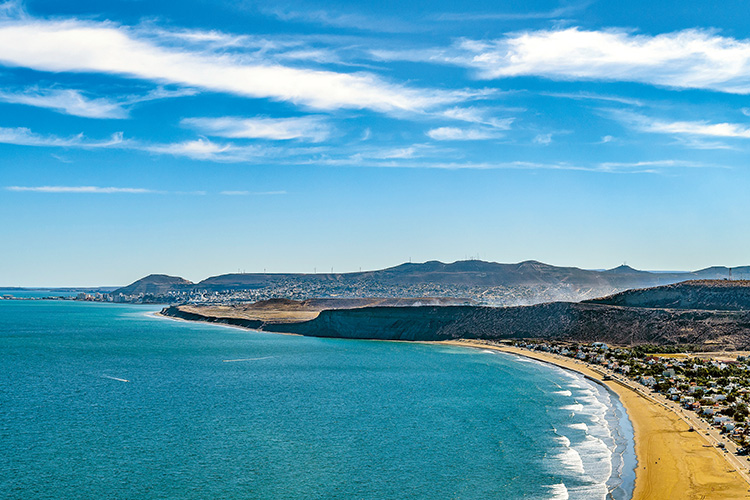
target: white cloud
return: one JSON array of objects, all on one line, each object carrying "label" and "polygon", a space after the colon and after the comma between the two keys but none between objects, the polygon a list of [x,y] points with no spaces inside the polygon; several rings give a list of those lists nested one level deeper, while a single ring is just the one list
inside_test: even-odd
[{"label": "white cloud", "polygon": [[331,10],[290,10],[277,7],[266,11],[266,13],[284,21],[301,22],[318,24],[343,28],[383,32],[388,33],[412,33],[420,29],[417,25],[408,23],[396,18],[384,18],[380,16],[366,16],[358,14],[332,12]]},{"label": "white cloud", "polygon": [[549,145],[552,141],[552,134],[547,133],[549,134],[540,134],[536,136],[533,140],[534,144],[545,145]]},{"label": "white cloud", "polygon": [[612,111],[612,117],[640,131],[644,132],[677,135],[699,136],[717,138],[740,138],[745,139],[750,138],[750,127],[742,124],[723,122],[725,123],[713,123],[706,121],[674,121],[657,119],[634,113]]},{"label": "white cloud", "polygon": [[88,98],[80,90],[72,89],[46,88],[32,87],[21,90],[0,90],[0,101],[51,109],[58,112],[74,116],[101,119],[121,119],[128,118],[130,106],[138,103],[160,99],[179,97],[189,95],[193,95],[197,92],[192,89],[186,89],[170,90],[159,87],[143,95],[126,96],[115,99],[105,98]]},{"label": "white cloud", "polygon": [[123,139],[122,133],[113,134],[109,139],[99,141],[87,139],[82,133],[71,137],[64,138],[51,135],[46,136],[34,133],[30,129],[21,127],[15,128],[0,127],[0,143],[29,146],[52,147],[71,147],[88,149],[99,148],[107,148],[116,147],[121,148],[129,146],[129,142]]},{"label": "white cloud", "polygon": [[624,30],[583,30],[579,28],[564,29],[518,32],[499,39],[486,41],[462,39],[451,48],[413,51],[373,51],[373,55],[383,60],[408,60],[457,65],[476,69],[480,78],[490,79],[523,76],[535,76],[563,80],[594,80],[635,82],[669,87],[706,89],[729,93],[750,94],[750,40],[719,36],[714,32],[702,30],[686,30],[652,36],[635,34]]},{"label": "white cloud", "polygon": [[434,140],[445,141],[485,140],[499,137],[498,133],[494,131],[474,128],[472,129],[465,129],[453,127],[439,127],[428,131],[427,135]]},{"label": "white cloud", "polygon": [[575,163],[561,162],[552,162],[546,163],[523,161],[494,162],[490,161],[484,162],[456,161],[452,162],[444,161],[430,161],[421,159],[409,161],[371,159],[367,161],[361,157],[345,159],[332,159],[316,162],[320,164],[339,166],[352,166],[378,168],[432,169],[445,170],[527,170],[532,171],[541,170],[576,171],[607,174],[659,174],[669,170],[691,168],[726,168],[717,165],[681,160],[665,160],[630,162]]},{"label": "white cloud", "polygon": [[70,137],[62,137],[37,134],[26,128],[6,128],[0,127],[0,143],[26,146],[45,147],[56,147],[86,149],[104,148],[147,152],[154,154],[165,154],[198,160],[222,162],[250,162],[271,158],[287,158],[315,153],[315,149],[279,148],[264,147],[253,145],[241,146],[231,143],[221,144],[202,138],[193,140],[171,143],[151,143],[130,139],[123,139],[122,133],[113,134],[108,140],[91,140],[80,134]]},{"label": "white cloud", "polygon": [[137,188],[108,187],[86,186],[38,186],[34,187],[24,186],[9,186],[4,189],[9,191],[22,192],[57,193],[111,194],[141,194],[156,193],[156,191],[147,189]]},{"label": "white cloud", "polygon": [[644,105],[643,101],[636,99],[615,96],[601,95],[582,92],[580,93],[569,93],[547,92],[542,92],[541,95],[552,97],[565,98],[576,100],[595,100],[611,102],[615,102],[621,104],[640,107]]},{"label": "white cloud", "polygon": [[188,118],[181,121],[182,124],[207,135],[229,138],[238,138],[284,140],[294,139],[307,140],[313,142],[321,142],[327,139],[330,134],[330,127],[321,117],[311,116],[306,117],[284,118],[245,118],[231,117],[209,118]]},{"label": "white cloud", "polygon": [[469,106],[465,107],[454,107],[442,111],[441,115],[447,118],[484,125],[501,130],[509,130],[515,119],[511,117],[499,118],[487,115],[492,113],[492,109],[487,109]]},{"label": "white cloud", "polygon": [[182,156],[199,157],[211,156],[228,151],[231,146],[227,145],[222,145],[203,139],[182,142],[162,145],[156,145],[148,147],[148,150],[152,152],[170,154]]},{"label": "white cloud", "polygon": [[44,89],[32,88],[20,92],[0,91],[0,101],[46,108],[74,116],[93,118],[127,118],[128,114],[127,110],[123,108],[122,104],[105,98],[91,99],[84,96],[80,91],[72,89]]},{"label": "white cloud", "polygon": [[339,73],[331,71],[294,68],[272,63],[248,63],[240,56],[224,53],[205,52],[158,44],[147,37],[139,37],[137,31],[109,23],[84,22],[75,20],[55,21],[21,19],[0,23],[0,64],[51,72],[89,72],[119,75],[125,77],[181,85],[254,98],[265,98],[284,101],[319,109],[369,109],[381,112],[420,112],[436,106],[458,102],[474,96],[476,92],[410,88],[385,81],[370,73]]},{"label": "white cloud", "polygon": [[714,137],[739,138],[750,138],[750,129],[743,125],[731,123],[712,123],[704,121],[677,121],[673,122],[659,121],[653,121],[644,128],[645,131],[660,133],[698,135]]}]

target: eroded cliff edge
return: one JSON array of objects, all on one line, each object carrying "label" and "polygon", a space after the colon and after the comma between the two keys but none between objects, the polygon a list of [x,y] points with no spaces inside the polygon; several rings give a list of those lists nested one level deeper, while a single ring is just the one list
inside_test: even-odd
[{"label": "eroded cliff edge", "polygon": [[[657,307],[637,307],[598,303],[577,303],[561,302],[527,306],[502,308],[470,306],[365,307],[354,309],[321,310],[314,319],[295,322],[266,321],[205,315],[195,312],[202,310],[193,306],[187,311],[184,306],[165,308],[163,314],[184,319],[215,322],[272,332],[290,333],[308,336],[363,339],[423,341],[468,338],[501,340],[519,338],[550,338],[575,341],[602,341],[617,344],[695,344],[740,349],[750,348],[750,312],[732,303],[734,310],[724,310],[729,284],[704,282],[690,286],[691,303],[698,303],[706,309],[666,308],[657,300]],[[712,301],[718,287],[722,289],[719,302]],[[700,301],[695,298],[702,288],[707,293]],[[649,292],[660,298],[662,291],[656,288]],[[745,293],[748,285],[738,283]]]}]

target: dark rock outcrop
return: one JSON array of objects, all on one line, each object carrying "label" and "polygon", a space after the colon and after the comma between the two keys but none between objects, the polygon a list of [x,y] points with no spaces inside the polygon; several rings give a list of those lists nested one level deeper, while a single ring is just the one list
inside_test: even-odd
[{"label": "dark rock outcrop", "polygon": [[324,337],[393,340],[444,340],[460,338],[494,339],[537,338],[587,342],[602,341],[617,344],[730,344],[736,348],[750,346],[750,312],[647,309],[591,304],[563,303],[552,303],[533,306],[501,308],[471,307],[366,308],[355,310],[323,311],[316,319],[306,322],[282,325],[268,324],[263,326],[263,330]]},{"label": "dark rock outcrop", "polygon": [[649,308],[692,309],[736,311],[750,311],[750,281],[708,280],[694,280],[653,288],[630,290],[606,297],[586,301],[587,303]]}]

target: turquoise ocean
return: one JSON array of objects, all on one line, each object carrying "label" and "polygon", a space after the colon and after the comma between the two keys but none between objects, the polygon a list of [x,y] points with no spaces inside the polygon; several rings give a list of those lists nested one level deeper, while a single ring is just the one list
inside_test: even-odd
[{"label": "turquoise ocean", "polygon": [[628,499],[632,494],[635,462],[631,425],[618,399],[599,386],[572,372],[515,356],[474,349],[406,343],[307,338],[254,332],[212,325],[175,321],[152,316],[159,307],[55,301],[20,301],[0,300],[0,498],[17,499],[431,499]]}]

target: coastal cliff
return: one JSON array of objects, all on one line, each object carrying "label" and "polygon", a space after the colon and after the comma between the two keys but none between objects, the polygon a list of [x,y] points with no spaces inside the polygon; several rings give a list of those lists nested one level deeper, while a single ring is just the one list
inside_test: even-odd
[{"label": "coastal cliff", "polygon": [[[244,316],[240,318],[237,309],[218,310],[209,306],[177,306],[164,309],[162,314],[183,319],[213,322],[272,332],[336,338],[423,341],[460,339],[482,339],[495,340],[529,338],[557,339],[583,342],[600,341],[621,345],[650,344],[672,345],[691,344],[739,349],[750,348],[750,310],[742,310],[744,293],[750,289],[747,282],[707,282],[703,281],[637,291],[636,299],[617,296],[584,303],[557,302],[537,305],[500,308],[458,305],[397,307],[383,306],[316,310],[305,318],[296,311],[297,319],[268,314],[269,303],[247,307],[240,311]],[[665,303],[672,305],[702,305],[706,308],[659,307]],[[637,307],[619,304],[629,302],[644,305]]]},{"label": "coastal cliff", "polygon": [[583,301],[587,303],[647,308],[690,309],[736,311],[750,310],[750,281],[710,280],[694,280],[673,284],[650,288],[630,290],[605,297]]},{"label": "coastal cliff", "polygon": [[264,324],[262,330],[325,337],[395,340],[445,340],[462,338],[496,340],[522,338],[539,338],[578,341],[602,341],[617,344],[721,344],[742,348],[750,346],[750,312],[652,309],[623,307],[593,304],[553,303],[534,306],[502,308],[472,307],[367,308],[355,310],[324,311],[312,321],[281,325],[277,324]]}]

